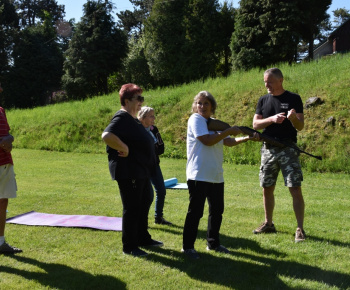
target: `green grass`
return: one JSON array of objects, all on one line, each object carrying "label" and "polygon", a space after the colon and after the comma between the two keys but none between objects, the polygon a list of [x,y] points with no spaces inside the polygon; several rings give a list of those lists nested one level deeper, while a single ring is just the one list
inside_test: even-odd
[{"label": "green grass", "polygon": [[[350,180],[347,174],[321,173],[305,173],[303,188],[306,205],[305,229],[309,239],[303,243],[294,244],[296,223],[289,194],[280,179],[276,188],[276,206],[274,220],[278,233],[270,235],[253,235],[252,231],[263,219],[262,193],[258,181],[258,166],[225,164],[225,210],[221,233],[221,242],[230,249],[231,254],[208,253],[205,249],[205,235],[207,220],[207,207],[200,224],[198,238],[195,245],[201,256],[199,261],[188,261],[180,252],[182,244],[182,230],[188,204],[188,191],[167,190],[165,217],[175,224],[171,227],[155,225],[153,221],[153,203],[149,218],[150,232],[153,238],[163,241],[165,246],[159,249],[149,250],[150,255],[145,258],[135,258],[123,255],[121,245],[121,233],[85,229],[25,226],[12,224],[7,224],[6,235],[8,242],[23,249],[24,253],[13,256],[0,256],[0,289],[350,289],[349,249],[350,245],[349,202]],[[110,180],[107,165],[107,156],[103,154],[63,153],[46,151],[15,149],[13,153],[19,191],[17,198],[10,201],[8,217],[31,211],[61,214],[81,214],[111,216],[122,216],[122,207],[116,183]],[[162,158],[161,165],[165,178],[177,177],[180,182],[185,182],[185,160]]]},{"label": "green grass", "polygon": [[[305,128],[300,132],[298,144],[301,149],[310,153],[323,156],[323,162],[304,155],[300,158],[305,170],[323,172],[337,172],[350,173],[350,116],[349,112],[350,70],[350,53],[342,55],[337,55],[314,62],[290,65],[284,64],[278,65],[285,75],[284,88],[300,94],[304,103],[308,98],[318,96],[323,100],[324,104],[304,110],[305,120]],[[246,72],[236,72],[225,78],[209,79],[203,82],[196,82],[176,87],[159,88],[154,90],[144,92],[145,100],[145,105],[154,107],[156,112],[156,121],[166,145],[165,157],[176,158],[186,158],[186,135],[187,121],[190,115],[193,98],[199,91],[206,90],[212,93],[218,102],[218,107],[216,117],[233,125],[252,126],[252,121],[258,99],[262,95],[266,93],[263,82],[263,71],[256,69]],[[114,113],[120,108],[117,91],[115,93],[82,101],[58,104],[27,110],[11,110],[7,112],[9,123],[16,140],[14,146],[19,148],[87,153],[102,153],[105,149],[100,137],[102,131],[106,127]],[[225,150],[225,159],[226,163],[258,165],[260,158],[259,151],[260,143],[248,143],[233,150]],[[327,126],[326,121],[332,115],[336,121],[334,126]]]}]

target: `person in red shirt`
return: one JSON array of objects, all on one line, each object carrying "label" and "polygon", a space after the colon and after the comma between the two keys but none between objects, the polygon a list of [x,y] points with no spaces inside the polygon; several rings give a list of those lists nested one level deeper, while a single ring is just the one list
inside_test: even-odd
[{"label": "person in red shirt", "polygon": [[[15,198],[17,189],[15,174],[13,168],[13,162],[11,154],[12,144],[14,140],[13,136],[9,134],[10,127],[9,127],[4,109],[0,106],[0,254],[10,254],[22,252],[22,250],[15,247],[11,246],[5,242],[5,236],[4,236],[6,220],[6,212],[9,198]],[[3,90],[0,83],[0,94]]]}]

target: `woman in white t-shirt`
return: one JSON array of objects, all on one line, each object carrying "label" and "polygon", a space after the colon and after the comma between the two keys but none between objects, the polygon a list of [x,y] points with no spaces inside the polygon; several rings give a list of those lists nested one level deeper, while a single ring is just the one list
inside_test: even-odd
[{"label": "woman in white t-shirt", "polygon": [[183,236],[183,247],[182,251],[191,258],[198,259],[199,255],[194,248],[194,244],[197,236],[199,222],[203,215],[205,200],[208,199],[209,209],[207,236],[207,250],[213,250],[220,252],[228,253],[230,251],[220,244],[219,236],[219,232],[222,220],[222,215],[224,211],[224,188],[223,169],[222,165],[223,161],[223,145],[228,146],[234,146],[252,139],[258,140],[249,136],[237,138],[227,137],[230,135],[237,135],[242,133],[240,129],[236,126],[231,127],[221,132],[208,131],[207,121],[215,112],[217,104],[213,96],[208,91],[201,91],[195,97],[192,106],[192,114],[188,121],[187,136],[187,164],[186,168],[187,182],[189,190],[189,205],[184,227]]}]

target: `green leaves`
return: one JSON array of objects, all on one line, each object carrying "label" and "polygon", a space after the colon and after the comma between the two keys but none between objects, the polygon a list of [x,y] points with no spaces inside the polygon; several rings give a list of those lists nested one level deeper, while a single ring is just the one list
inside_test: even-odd
[{"label": "green leaves", "polygon": [[65,74],[63,78],[63,85],[69,95],[74,99],[83,99],[90,96],[99,95],[108,93],[108,77],[122,67],[122,59],[126,56],[127,48],[126,36],[121,30],[116,28],[111,15],[112,9],[112,5],[110,1],[100,2],[102,1],[88,1],[84,6],[84,14],[81,21],[77,24],[75,32],[69,44],[68,49],[65,54],[66,58],[64,65]]}]

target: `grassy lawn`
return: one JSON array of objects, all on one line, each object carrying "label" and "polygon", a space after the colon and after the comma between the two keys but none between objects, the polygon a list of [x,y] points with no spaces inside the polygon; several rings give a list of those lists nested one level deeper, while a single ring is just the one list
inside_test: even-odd
[{"label": "grassy lawn", "polygon": [[[221,242],[232,251],[229,255],[207,252],[205,242],[207,218],[207,207],[200,225],[199,235],[195,246],[202,258],[197,261],[188,260],[180,252],[182,245],[182,230],[188,204],[188,194],[186,190],[168,190],[164,212],[167,220],[173,222],[175,226],[162,226],[153,224],[154,203],[149,214],[150,232],[153,238],[164,242],[164,248],[146,250],[151,254],[143,259],[122,255],[121,232],[103,231],[75,228],[39,227],[7,224],[6,241],[24,250],[22,254],[11,256],[0,256],[0,289],[350,289],[350,210],[350,179],[348,174],[314,173],[305,172],[303,189],[306,205],[305,229],[309,239],[302,243],[294,244],[296,223],[288,190],[283,186],[281,177],[276,188],[276,205],[274,220],[278,233],[270,235],[253,235],[251,231],[263,221],[262,193],[258,181],[258,166],[228,165],[224,167],[225,173],[225,210],[221,233]],[[19,149],[14,149],[13,154],[19,191],[18,198],[10,201],[8,217],[31,211],[60,214],[78,214],[112,216],[122,216],[122,207],[116,182],[111,181],[107,166],[107,156],[103,154],[65,153]],[[180,182],[185,182],[185,160],[161,159],[161,166],[165,178],[177,177]]]}]

